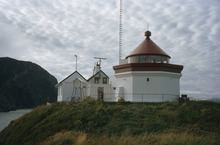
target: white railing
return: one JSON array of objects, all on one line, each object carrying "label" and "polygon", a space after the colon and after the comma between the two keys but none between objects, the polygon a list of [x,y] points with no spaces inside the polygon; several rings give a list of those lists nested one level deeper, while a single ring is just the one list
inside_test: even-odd
[{"label": "white railing", "polygon": [[[179,95],[173,94],[160,94],[144,93],[128,94],[129,93],[122,95],[124,96],[121,96],[117,93],[111,93],[109,94],[104,94],[103,99],[104,101],[109,102],[117,102],[119,98],[123,98],[125,101],[136,102],[161,102],[174,101],[178,101]],[[96,94],[91,94],[90,98],[91,97],[97,99],[98,99],[98,95]]]},{"label": "white railing", "polygon": [[128,60],[126,59],[121,59],[120,61],[120,65],[123,64],[127,64],[128,62]]}]

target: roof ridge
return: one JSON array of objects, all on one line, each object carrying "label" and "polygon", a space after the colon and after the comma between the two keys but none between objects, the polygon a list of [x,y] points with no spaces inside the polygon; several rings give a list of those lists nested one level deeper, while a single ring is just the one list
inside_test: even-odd
[{"label": "roof ridge", "polygon": [[87,81],[83,75],[76,70],[77,71],[75,71],[68,76],[58,83],[55,85],[58,86],[63,82],[74,74],[77,73],[86,81]]},{"label": "roof ridge", "polygon": [[106,76],[109,78],[108,76],[104,71],[100,70],[98,72],[93,75],[88,79],[86,80],[89,81],[90,80],[100,72],[101,72]]}]

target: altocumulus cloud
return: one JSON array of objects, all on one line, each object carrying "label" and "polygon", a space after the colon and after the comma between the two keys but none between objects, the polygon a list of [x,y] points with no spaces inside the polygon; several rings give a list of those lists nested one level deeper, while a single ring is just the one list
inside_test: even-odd
[{"label": "altocumulus cloud", "polygon": [[[119,0],[110,0],[106,1],[94,0],[70,0],[66,1],[58,0],[0,0],[0,56],[7,56],[19,59],[36,62],[45,68],[60,80],[69,74],[74,71],[74,54],[78,54],[79,58],[79,71],[88,78],[91,74],[93,65],[95,61],[92,57],[97,56],[108,57],[103,63],[103,70],[113,76],[112,66],[118,63],[118,18]],[[203,0],[187,0],[183,1],[175,0],[160,0],[156,1],[150,0],[124,0],[124,13],[123,22],[124,26],[123,43],[123,58],[144,39],[144,33],[149,22],[152,33],[152,39],[172,57],[171,62],[184,65],[183,76],[181,80],[181,92],[201,97],[207,96],[212,97],[220,97],[220,92],[219,88],[220,84],[220,19],[220,0],[207,1]]]}]

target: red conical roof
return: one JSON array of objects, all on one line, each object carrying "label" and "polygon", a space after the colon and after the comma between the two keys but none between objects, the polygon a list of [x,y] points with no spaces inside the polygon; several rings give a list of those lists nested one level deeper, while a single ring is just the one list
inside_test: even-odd
[{"label": "red conical roof", "polygon": [[146,39],[135,49],[129,54],[126,58],[133,56],[149,55],[157,55],[166,56],[170,58],[170,56],[166,53],[158,46],[150,39],[151,33],[152,32],[148,31],[146,32],[145,33]]}]

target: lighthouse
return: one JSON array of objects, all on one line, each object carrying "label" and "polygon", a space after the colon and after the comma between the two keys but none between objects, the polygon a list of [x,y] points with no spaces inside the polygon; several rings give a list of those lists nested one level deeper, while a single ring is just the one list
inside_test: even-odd
[{"label": "lighthouse", "polygon": [[115,98],[122,99],[126,101],[137,102],[159,102],[172,101],[176,101],[180,95],[180,83],[181,73],[183,69],[183,65],[171,64],[170,61],[171,57],[162,49],[155,43],[151,39],[151,34],[150,30],[145,32],[145,37],[144,41],[135,48],[119,65],[113,66],[115,74],[116,83],[115,92]]}]

